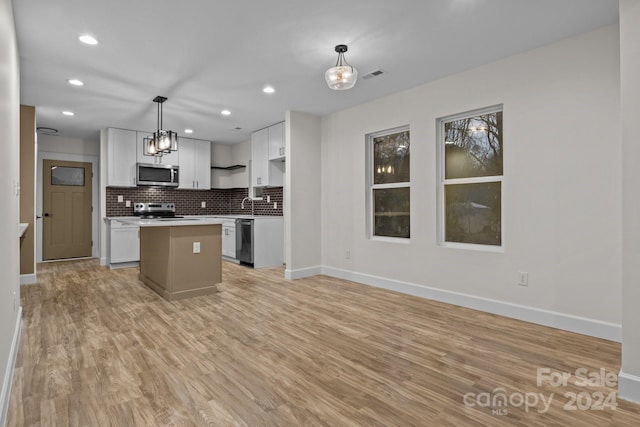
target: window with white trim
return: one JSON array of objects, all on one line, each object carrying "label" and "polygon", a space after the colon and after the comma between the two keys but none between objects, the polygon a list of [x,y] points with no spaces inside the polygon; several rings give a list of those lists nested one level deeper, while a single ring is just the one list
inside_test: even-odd
[{"label": "window with white trim", "polygon": [[367,180],[369,189],[367,198],[369,233],[369,237],[395,238],[410,239],[410,134],[408,126],[404,126],[367,135],[368,176]]},{"label": "window with white trim", "polygon": [[501,105],[438,119],[439,139],[439,165],[440,187],[439,191],[440,217],[440,245],[484,245],[484,247],[502,247],[502,201],[503,167],[503,112]]}]

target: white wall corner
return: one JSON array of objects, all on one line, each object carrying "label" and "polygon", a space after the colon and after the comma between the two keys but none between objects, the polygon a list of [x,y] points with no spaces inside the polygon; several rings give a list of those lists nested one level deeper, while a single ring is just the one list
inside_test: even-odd
[{"label": "white wall corner", "polygon": [[103,266],[109,265],[108,264],[108,258],[106,257],[100,257],[100,265]]},{"label": "white wall corner", "polygon": [[18,308],[16,324],[10,350],[8,361],[4,373],[4,380],[2,384],[2,388],[0,391],[0,426],[6,425],[7,412],[8,412],[14,369],[17,357],[20,339],[22,323],[22,307]]},{"label": "white wall corner", "polygon": [[37,280],[36,274],[21,274],[20,277],[20,285],[27,285],[34,284],[38,281]]},{"label": "white wall corner", "polygon": [[621,399],[633,402],[640,403],[640,377],[633,375],[625,373],[622,371],[620,371],[618,377],[618,397]]},{"label": "white wall corner", "polygon": [[321,270],[322,274],[420,297],[482,311],[532,323],[555,328],[617,342],[621,342],[621,325],[532,307],[455,292],[434,288],[423,285],[405,282],[346,270],[323,266]]},{"label": "white wall corner", "polygon": [[284,275],[285,279],[291,280],[303,278],[322,274],[322,266],[313,266],[315,267],[310,267],[292,270],[290,269],[286,269]]}]

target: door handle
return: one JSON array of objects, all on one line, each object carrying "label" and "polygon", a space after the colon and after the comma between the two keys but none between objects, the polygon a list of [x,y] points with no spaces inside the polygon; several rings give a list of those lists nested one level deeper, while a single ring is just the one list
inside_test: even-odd
[{"label": "door handle", "polygon": [[40,219],[43,217],[41,216],[36,215],[36,219]]}]

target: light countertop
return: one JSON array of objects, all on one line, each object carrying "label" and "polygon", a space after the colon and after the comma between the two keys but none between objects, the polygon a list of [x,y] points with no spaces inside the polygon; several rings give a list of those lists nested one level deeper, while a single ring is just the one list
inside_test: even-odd
[{"label": "light countertop", "polygon": [[[186,215],[182,218],[170,219],[141,219],[137,216],[119,217],[106,217],[104,221],[119,221],[134,225],[151,225],[156,226],[161,225],[204,225],[201,223],[196,223],[194,224],[195,220],[208,220],[215,221],[212,223],[221,223],[226,220],[243,219],[248,219],[259,220],[283,218],[282,216],[252,215]],[[161,224],[157,224],[157,222],[161,222]]]},{"label": "light countertop", "polygon": [[214,225],[219,225],[225,222],[221,219],[199,217],[171,218],[147,219],[141,219],[137,217],[115,217],[110,220],[116,220],[126,224],[136,225],[142,227],[156,227],[163,226],[161,227],[174,226],[191,226]]},{"label": "light countertop", "polygon": [[29,225],[28,223],[20,223],[19,226],[19,238],[21,238],[25,233]]}]

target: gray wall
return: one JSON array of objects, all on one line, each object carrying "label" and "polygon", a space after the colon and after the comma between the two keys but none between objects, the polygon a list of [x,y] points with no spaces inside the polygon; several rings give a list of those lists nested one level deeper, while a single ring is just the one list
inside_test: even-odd
[{"label": "gray wall", "polygon": [[0,156],[3,160],[3,169],[0,187],[0,255],[0,373],[1,377],[0,404],[0,425],[4,425],[5,421],[13,359],[17,350],[16,334],[19,312],[19,242],[18,235],[19,213],[19,198],[14,188],[19,184],[20,131],[19,120],[20,97],[19,92],[19,64],[11,0],[0,0],[0,72],[0,142]]}]

